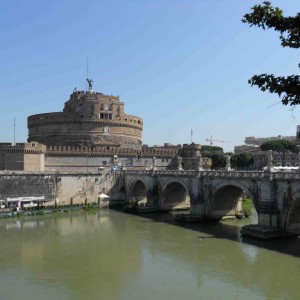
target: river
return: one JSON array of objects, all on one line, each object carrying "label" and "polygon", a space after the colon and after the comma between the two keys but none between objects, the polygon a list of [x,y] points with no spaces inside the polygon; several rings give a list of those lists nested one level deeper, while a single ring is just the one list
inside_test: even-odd
[{"label": "river", "polygon": [[240,238],[240,226],[253,220],[236,220],[219,223],[193,224],[173,223],[173,214],[151,214],[143,216],[132,215],[110,210],[99,211],[45,216],[27,217],[16,219],[1,219],[0,224],[0,300],[28,299],[32,300],[89,299],[118,300],[189,299],[300,299],[300,287],[299,282],[300,268],[300,239],[269,241],[259,241]]}]

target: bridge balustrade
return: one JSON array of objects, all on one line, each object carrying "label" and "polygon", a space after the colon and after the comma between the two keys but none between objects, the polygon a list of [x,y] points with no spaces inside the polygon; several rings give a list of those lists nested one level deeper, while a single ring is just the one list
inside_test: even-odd
[{"label": "bridge balustrade", "polygon": [[212,170],[197,171],[191,170],[126,170],[125,173],[129,175],[144,175],[179,176],[185,176],[189,177],[194,176],[202,177],[223,178],[264,178],[285,179],[300,179],[300,173],[288,172],[275,172],[253,171],[234,171]]}]

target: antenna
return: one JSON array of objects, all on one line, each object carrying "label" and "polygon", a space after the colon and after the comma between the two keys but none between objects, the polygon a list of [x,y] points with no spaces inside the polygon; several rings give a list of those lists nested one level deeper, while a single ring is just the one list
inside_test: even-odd
[{"label": "antenna", "polygon": [[[89,78],[89,73],[88,75],[89,71],[89,67],[88,56],[87,58],[86,73],[86,78]],[[86,80],[86,91],[88,91],[88,84]]]},{"label": "antenna", "polygon": [[15,120],[15,115],[14,117],[14,140],[13,145],[15,146],[16,145],[15,140],[15,129],[16,125]]}]

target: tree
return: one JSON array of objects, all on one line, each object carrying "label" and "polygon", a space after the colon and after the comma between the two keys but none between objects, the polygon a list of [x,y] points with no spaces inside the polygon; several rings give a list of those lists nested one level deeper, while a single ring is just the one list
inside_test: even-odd
[{"label": "tree", "polygon": [[235,167],[239,169],[246,169],[250,167],[254,162],[254,160],[252,154],[248,152],[242,152],[240,153],[234,154],[231,159],[231,160],[233,167]]},{"label": "tree", "polygon": [[[283,47],[300,48],[300,13],[293,17],[285,17],[282,10],[277,7],[273,7],[270,2],[264,0],[263,5],[256,5],[251,8],[252,12],[243,16],[242,22],[262,28],[263,30],[271,28],[280,33],[281,44]],[[286,77],[282,76],[277,77],[272,74],[263,74],[259,75],[255,75],[248,81],[252,86],[256,85],[264,92],[268,90],[271,93],[277,94],[281,99],[283,105],[289,105],[294,107],[300,104],[300,76],[296,75],[291,75]]]},{"label": "tree", "polygon": [[206,145],[202,145],[201,147],[201,151],[205,151],[214,152],[218,151],[222,152],[224,151],[222,147],[214,146]]},{"label": "tree", "polygon": [[300,152],[296,144],[290,141],[286,140],[270,140],[272,141],[268,141],[262,144],[260,147],[262,151],[272,150],[277,152],[281,152],[290,151],[296,153]]},{"label": "tree", "polygon": [[209,158],[213,161],[212,162],[211,168],[215,169],[217,168],[221,168],[225,167],[226,163],[225,159],[225,155],[223,149],[223,148],[216,146],[202,145],[201,148],[201,154],[203,158]]}]

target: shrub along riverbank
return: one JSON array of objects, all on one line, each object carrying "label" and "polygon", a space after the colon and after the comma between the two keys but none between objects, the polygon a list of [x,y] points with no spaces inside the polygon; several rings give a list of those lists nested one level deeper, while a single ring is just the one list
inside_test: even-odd
[{"label": "shrub along riverbank", "polygon": [[6,210],[0,212],[0,218],[22,217],[23,216],[38,216],[52,214],[59,214],[72,212],[89,211],[94,211],[100,209],[99,205],[95,204],[94,204],[89,205],[68,206],[52,207],[47,207],[38,209],[34,208],[30,209],[26,209],[19,211],[14,211],[6,209]]},{"label": "shrub along riverbank", "polygon": [[252,214],[253,203],[252,199],[247,198],[243,198],[245,199],[242,199],[242,209],[245,215],[245,217],[250,217]]}]

